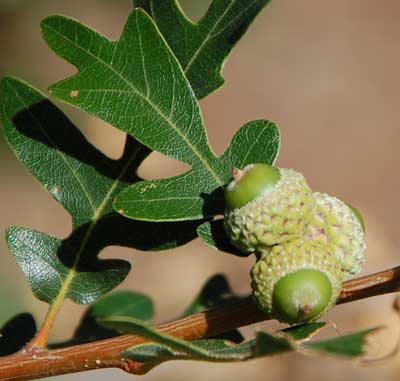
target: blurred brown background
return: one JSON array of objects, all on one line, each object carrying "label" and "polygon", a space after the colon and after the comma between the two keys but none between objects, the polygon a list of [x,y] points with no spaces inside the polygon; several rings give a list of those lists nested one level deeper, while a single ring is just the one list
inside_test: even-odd
[{"label": "blurred brown background", "polygon": [[[303,171],[313,188],[333,194],[359,207],[366,219],[369,248],[364,274],[397,265],[400,261],[397,216],[400,212],[399,146],[400,138],[399,76],[400,58],[400,3],[394,0],[378,1],[367,0],[307,1],[275,0],[261,15],[230,57],[225,67],[226,86],[201,103],[211,144],[221,154],[233,135],[244,122],[259,118],[268,118],[280,125],[283,143],[278,165]],[[43,90],[51,83],[74,72],[73,68],[53,54],[41,39],[39,25],[41,19],[57,12],[74,17],[90,25],[111,38],[117,38],[131,7],[130,1],[80,0],[0,0],[0,75],[11,74],[21,77]],[[210,275],[221,271],[227,273],[237,293],[249,292],[248,272],[253,259],[241,259],[215,252],[197,240],[171,252],[145,254],[122,248],[109,248],[101,255],[129,259],[133,264],[133,271],[121,287],[146,292],[155,299],[158,321],[171,319],[182,311]],[[219,380],[223,378],[262,380],[338,380],[398,380],[400,376],[400,355],[378,365],[367,366],[329,358],[313,358],[295,354],[276,358],[230,365],[177,362],[167,363],[146,375],[142,380]],[[70,233],[70,217],[41,187],[16,159],[1,139],[0,148],[0,231],[11,225],[22,225],[62,237]],[[390,351],[400,333],[399,321],[391,309],[393,294],[338,307],[325,318],[335,322],[340,332],[345,332],[385,324],[388,329],[372,339],[371,354],[382,355]],[[18,312],[31,311],[40,323],[46,311],[46,305],[34,299],[21,272],[6,247],[3,236],[0,243],[0,324]],[[98,120],[65,105],[60,106],[85,133],[91,141],[111,156],[118,157],[125,137],[122,133]],[[141,173],[148,178],[170,176],[182,170],[182,165],[154,153],[142,166]],[[53,340],[68,338],[85,308],[66,302],[55,328]],[[128,380],[132,377],[116,370],[103,370],[56,378],[60,380],[97,380],[101,379]],[[211,0],[185,0],[182,5],[194,19],[201,16]],[[265,323],[258,326],[275,329],[279,326],[275,323]],[[242,330],[249,337],[257,326]]]}]

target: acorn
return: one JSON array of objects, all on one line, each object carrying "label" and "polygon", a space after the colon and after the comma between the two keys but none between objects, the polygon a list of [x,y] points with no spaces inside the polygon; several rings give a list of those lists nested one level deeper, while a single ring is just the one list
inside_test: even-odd
[{"label": "acorn", "polygon": [[315,192],[313,195],[316,205],[310,221],[306,229],[306,235],[315,241],[319,241],[332,246],[334,253],[341,265],[344,280],[350,279],[360,272],[366,257],[365,226],[361,213],[355,208],[328,194]]},{"label": "acorn", "polygon": [[258,163],[249,165],[241,170],[233,169],[233,179],[225,188],[225,215],[224,222],[225,230],[233,245],[245,253],[260,252],[270,246],[290,241],[303,235],[305,226],[308,222],[313,211],[314,203],[311,190],[302,174],[293,170],[274,167],[267,164]]},{"label": "acorn", "polygon": [[288,324],[298,324],[316,320],[334,306],[341,290],[342,280],[341,267],[330,246],[313,240],[305,240],[304,238],[274,246],[263,252],[251,270],[251,278],[252,296],[259,308],[273,318]]}]

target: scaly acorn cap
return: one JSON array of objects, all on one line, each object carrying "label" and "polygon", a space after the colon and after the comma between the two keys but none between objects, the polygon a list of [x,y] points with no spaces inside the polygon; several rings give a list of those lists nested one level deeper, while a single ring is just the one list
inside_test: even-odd
[{"label": "scaly acorn cap", "polygon": [[301,239],[274,246],[263,253],[251,270],[251,277],[252,297],[260,309],[279,321],[291,324],[303,323],[317,319],[328,311],[336,302],[341,290],[342,282],[342,275],[340,265],[330,247],[322,243]]},{"label": "scaly acorn cap", "polygon": [[226,232],[234,246],[246,253],[261,251],[266,247],[285,242],[303,235],[305,226],[310,219],[314,204],[311,190],[302,174],[293,170],[278,168],[265,164],[258,163],[249,165],[242,170],[234,170],[232,181],[225,187],[225,202],[226,206],[224,223]]},{"label": "scaly acorn cap", "polygon": [[333,246],[334,252],[341,265],[343,274],[343,279],[347,280],[352,278],[361,271],[361,268],[366,256],[366,246],[364,228],[364,222],[360,212],[355,208],[328,194],[315,192],[313,195],[316,206],[306,230],[306,234],[314,240],[320,241]]}]

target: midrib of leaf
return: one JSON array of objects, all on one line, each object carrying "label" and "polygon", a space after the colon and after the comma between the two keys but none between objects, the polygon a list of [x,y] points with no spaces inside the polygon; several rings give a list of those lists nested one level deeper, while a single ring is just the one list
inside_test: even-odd
[{"label": "midrib of leaf", "polygon": [[146,86],[146,98],[147,100],[150,94],[150,93],[147,76],[147,73],[145,69],[145,65],[143,52],[142,43],[142,37],[140,32],[139,29],[138,23],[136,21],[136,29],[138,34],[139,46],[141,54],[142,70],[143,70],[144,78]]},{"label": "midrib of leaf", "polygon": [[219,25],[222,20],[229,11],[233,5],[236,0],[232,0],[230,4],[225,10],[221,16],[211,29],[204,39],[203,41],[196,50],[192,57],[184,69],[184,73],[186,74],[190,69],[200,52],[205,45],[210,39],[211,38],[214,31]]},{"label": "midrib of leaf", "polygon": [[[212,167],[214,166],[204,157],[190,141],[185,134],[182,133],[173,121],[168,118],[157,105],[153,103],[150,99],[134,87],[134,86],[131,82],[112,67],[112,66],[102,59],[89,51],[84,49],[74,41],[65,37],[65,36],[55,29],[47,25],[46,28],[48,28],[63,39],[74,45],[77,49],[82,51],[97,60],[107,68],[119,78],[131,89],[133,93],[137,95],[147,102],[156,113],[180,136],[195,155],[209,172],[215,180],[221,187],[225,184],[223,180]],[[117,89],[108,89],[112,91],[121,92]],[[89,90],[95,92],[104,90]],[[216,156],[210,151],[210,152],[214,158]],[[146,79],[146,87],[149,87]],[[137,19],[136,24],[138,29]],[[114,42],[107,40],[111,43]],[[180,69],[179,62],[178,64]]]},{"label": "midrib of leaf", "polygon": [[76,269],[80,261],[81,255],[84,250],[93,230],[95,227],[102,213],[110,199],[113,192],[135,158],[140,147],[137,147],[117,178],[115,180],[98,208],[95,207],[87,190],[80,178],[70,165],[64,154],[60,151],[55,143],[43,129],[41,123],[31,111],[29,107],[14,88],[8,85],[9,88],[13,91],[17,98],[29,113],[32,119],[40,130],[57,150],[57,153],[68,168],[70,168],[71,172],[76,179],[87,199],[93,211],[93,218],[91,224],[86,232],[79,250],[72,267],[69,269],[68,274],[64,281],[60,277],[60,282],[61,286],[56,298],[55,298],[48,311],[42,330],[46,324],[50,326],[55,319],[61,306],[66,298],[71,284],[77,273]]},{"label": "midrib of leaf", "polygon": [[[239,18],[250,8],[259,0],[254,0],[250,2],[246,7],[242,9],[242,11],[237,14],[231,21],[224,26],[224,28],[217,34],[221,33],[232,24]],[[215,37],[217,35],[215,35],[211,37]]]},{"label": "midrib of leaf", "polygon": [[119,175],[115,180],[98,208],[94,212],[92,221],[82,241],[82,245],[81,245],[74,262],[70,270],[61,287],[57,297],[51,307],[51,309],[58,311],[61,305],[65,299],[67,295],[70,286],[77,273],[76,269],[79,263],[81,255],[85,248],[87,243],[91,236],[91,234],[97,223],[103,211],[106,207],[111,198],[111,196],[121,179],[124,175],[135,159],[140,148],[140,146],[138,146],[133,153],[131,157],[124,167]]},{"label": "midrib of leaf", "polygon": [[[231,8],[236,0],[232,0],[230,4],[226,9],[218,20],[213,27],[206,36],[206,37],[196,50],[194,54],[184,69],[184,73],[186,74],[188,72],[200,53],[203,48],[208,42],[211,38],[215,37],[215,35],[213,35],[214,30],[218,27],[220,23]],[[246,7],[233,19],[225,27],[225,29],[230,25],[235,22],[238,18],[250,8],[252,7],[257,0],[254,0]],[[151,8],[153,5],[153,1],[150,2]]]},{"label": "midrib of leaf", "polygon": [[11,86],[6,82],[6,85],[11,89],[23,106],[25,110],[27,110],[29,114],[34,121],[37,126],[40,130],[46,137],[50,141],[54,148],[56,148],[56,153],[70,170],[80,186],[91,207],[93,212],[95,212],[96,208],[94,203],[86,189],[83,182],[78,174],[71,166],[65,156],[54,141],[50,137],[42,127],[41,123],[31,111],[28,104],[22,99],[17,91]]}]

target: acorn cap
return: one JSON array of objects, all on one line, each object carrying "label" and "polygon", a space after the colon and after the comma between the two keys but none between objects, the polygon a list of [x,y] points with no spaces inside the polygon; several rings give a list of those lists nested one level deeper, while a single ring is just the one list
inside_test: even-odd
[{"label": "acorn cap", "polygon": [[[238,179],[234,179],[226,188],[225,193],[226,206],[224,224],[225,230],[233,245],[246,253],[261,251],[266,247],[285,242],[299,237],[304,234],[305,226],[309,220],[314,206],[314,201],[311,190],[302,174],[293,170],[272,167],[265,164],[254,164],[247,167],[239,174]],[[248,191],[254,186],[255,190]]]},{"label": "acorn cap", "polygon": [[344,280],[350,279],[360,272],[366,256],[366,246],[363,219],[359,211],[336,198],[327,194],[317,192],[313,194],[316,206],[310,222],[307,227],[306,234],[313,240],[320,241],[332,246],[334,252],[341,265]]},{"label": "acorn cap", "polygon": [[284,244],[275,246],[265,252],[253,267],[251,271],[253,298],[261,310],[282,322],[293,324],[303,323],[317,319],[329,310],[335,303],[341,291],[342,277],[340,265],[334,255],[329,246],[318,242],[300,239]]}]

